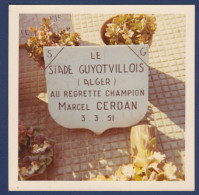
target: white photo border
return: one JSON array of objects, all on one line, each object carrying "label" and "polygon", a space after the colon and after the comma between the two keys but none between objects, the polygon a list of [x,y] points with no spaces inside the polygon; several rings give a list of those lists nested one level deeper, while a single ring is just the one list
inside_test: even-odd
[{"label": "white photo border", "polygon": [[[9,169],[9,190],[12,191],[191,191],[195,190],[195,150],[194,146],[195,132],[195,103],[194,105],[195,99],[195,5],[9,5],[9,136],[8,134],[9,140],[9,163],[8,161]],[[110,181],[48,181],[18,181],[18,111],[18,95],[19,45],[19,15],[24,13],[28,14],[35,13],[39,14],[50,13],[64,13],[89,14],[100,13],[104,14],[123,13],[132,13],[163,14],[186,14],[186,42],[186,83],[185,87],[186,91],[185,104],[185,166],[185,181],[166,181],[157,182],[159,181],[147,182],[149,181],[142,182],[136,181],[132,182],[128,181],[118,181],[114,182]]]}]

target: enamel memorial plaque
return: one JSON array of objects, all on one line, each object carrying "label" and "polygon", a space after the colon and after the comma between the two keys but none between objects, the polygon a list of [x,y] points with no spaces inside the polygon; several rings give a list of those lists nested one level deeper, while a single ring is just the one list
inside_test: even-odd
[{"label": "enamel memorial plaque", "polygon": [[59,124],[67,128],[83,128],[90,129],[98,135],[107,129],[115,127],[128,127],[134,125],[143,119],[146,113],[148,106],[148,45],[126,45],[122,46],[93,46],[65,47],[44,47],[45,73],[47,85],[48,101],[48,105],[49,111],[53,119]]}]

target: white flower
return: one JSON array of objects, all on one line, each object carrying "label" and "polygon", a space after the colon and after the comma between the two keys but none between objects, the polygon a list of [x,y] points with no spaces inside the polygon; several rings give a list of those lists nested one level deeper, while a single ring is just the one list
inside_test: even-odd
[{"label": "white flower", "polygon": [[154,162],[155,163],[151,163],[148,167],[149,169],[152,168],[156,171],[158,172],[162,171],[158,168],[158,163]]},{"label": "white flower", "polygon": [[44,143],[42,147],[37,144],[34,144],[32,149],[32,153],[35,154],[39,154],[37,153],[43,152],[51,145],[45,141],[44,142]]},{"label": "white flower", "polygon": [[50,31],[46,33],[48,34],[46,35],[51,36],[52,34],[52,32]]},{"label": "white flower", "polygon": [[121,168],[121,172],[126,176],[130,178],[133,177],[134,177],[134,172],[135,174],[134,169],[132,164],[128,164],[130,165],[125,165]]},{"label": "white flower", "polygon": [[22,177],[27,176],[29,176],[33,174],[37,171],[38,171],[40,167],[38,163],[33,161],[32,163],[31,161],[31,165],[27,168],[25,167],[21,167],[19,170],[19,172]]},{"label": "white flower", "polygon": [[70,40],[70,38],[66,38],[65,41],[67,44]]},{"label": "white flower", "polygon": [[171,161],[170,163],[166,163],[163,168],[164,169],[164,173],[168,180],[175,180],[176,179],[176,175],[175,174],[177,170],[176,166],[171,164],[173,163]]},{"label": "white flower", "polygon": [[165,161],[166,155],[164,154],[159,153],[161,152],[154,152],[152,156],[152,158],[153,158],[159,163],[163,161],[164,159]]}]

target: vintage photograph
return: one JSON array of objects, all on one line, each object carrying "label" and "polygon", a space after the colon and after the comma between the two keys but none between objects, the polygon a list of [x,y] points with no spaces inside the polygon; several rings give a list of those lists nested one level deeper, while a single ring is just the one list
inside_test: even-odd
[{"label": "vintage photograph", "polygon": [[185,111],[187,87],[185,87],[187,82],[186,39],[187,17],[186,13],[177,13],[141,12],[138,8],[137,12],[123,11],[115,13],[100,13],[52,12],[35,13],[23,12],[18,14],[18,70],[18,157],[17,181],[91,181],[133,181],[138,181],[142,183],[148,181],[159,181],[158,185],[167,181],[183,182],[187,181],[186,172],[186,159],[185,144],[187,140],[185,135],[186,127],[186,116]]}]

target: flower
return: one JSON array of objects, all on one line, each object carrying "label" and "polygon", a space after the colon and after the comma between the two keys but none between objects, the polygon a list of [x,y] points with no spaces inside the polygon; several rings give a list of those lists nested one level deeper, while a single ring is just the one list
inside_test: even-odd
[{"label": "flower", "polygon": [[164,160],[165,160],[166,156],[165,154],[161,154],[160,152],[154,152],[152,156],[152,157],[158,161],[158,163],[159,163]]},{"label": "flower", "polygon": [[40,166],[39,163],[38,163],[35,161],[34,161],[30,164],[31,165],[27,167],[23,167],[19,168],[19,174],[20,176],[25,178],[30,176],[31,175],[32,175],[39,170]]},{"label": "flower", "polygon": [[148,169],[152,169],[151,168],[157,172],[160,172],[161,171],[160,168],[158,168],[159,163],[153,162],[155,163],[151,163],[148,167]]},{"label": "flower", "polygon": [[144,157],[140,155],[137,155],[134,159],[133,164],[134,166],[139,167],[144,167],[148,165],[146,164],[150,163],[146,161],[148,160]]},{"label": "flower", "polygon": [[154,161],[158,163],[163,162],[161,161],[165,160],[166,156],[165,154],[161,154],[160,152],[156,152],[152,153],[152,154],[148,159],[152,161]]},{"label": "flower", "polygon": [[130,165],[126,165],[122,166],[121,171],[124,175],[130,178],[133,178],[134,176],[134,169],[132,164],[128,164]]},{"label": "flower", "polygon": [[44,141],[44,144],[39,144],[41,145],[35,144],[32,146],[32,153],[35,154],[42,153],[46,151],[46,148],[47,150],[50,146],[50,144],[48,142]]},{"label": "flower", "polygon": [[172,165],[172,162],[168,162],[170,163],[166,163],[163,168],[164,169],[164,173],[165,177],[169,180],[175,180],[176,179],[176,175],[175,175],[177,171],[177,169],[175,165]]},{"label": "flower", "polygon": [[39,128],[35,128],[26,126],[22,121],[19,121],[19,140],[18,145],[19,143],[18,152],[18,169],[19,179],[22,180],[26,180],[30,178],[35,175],[41,174],[45,171],[47,166],[52,162],[53,152],[53,141],[52,141],[44,136],[41,129]]}]

